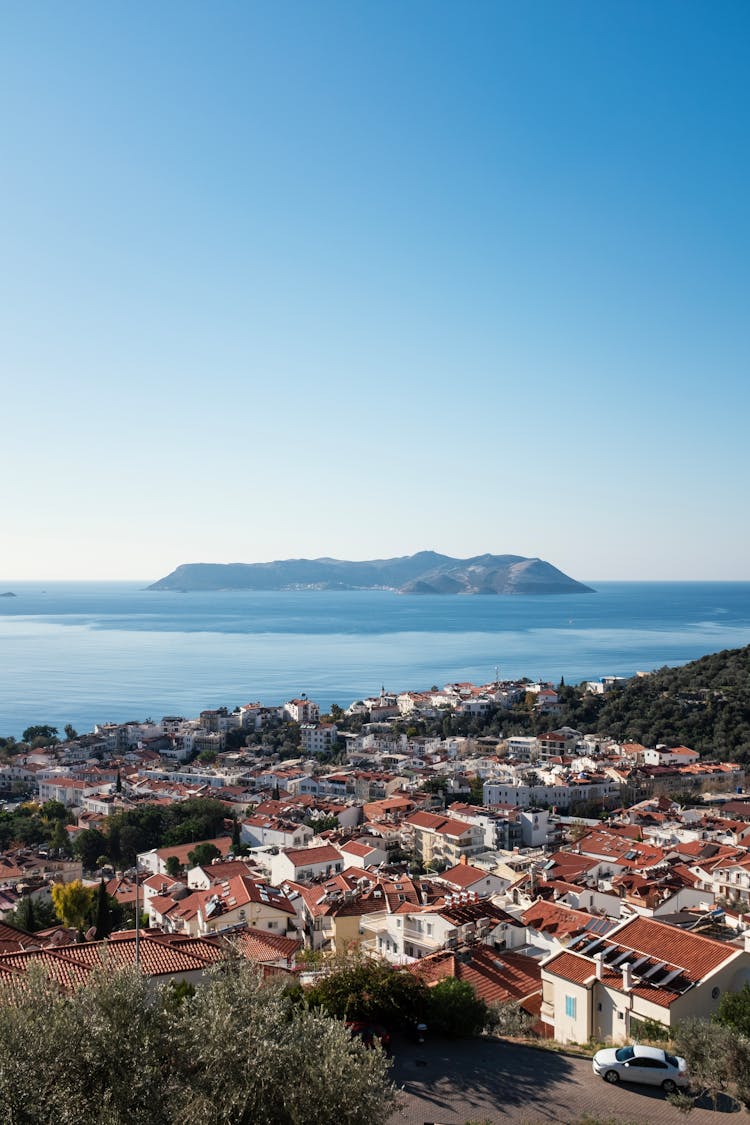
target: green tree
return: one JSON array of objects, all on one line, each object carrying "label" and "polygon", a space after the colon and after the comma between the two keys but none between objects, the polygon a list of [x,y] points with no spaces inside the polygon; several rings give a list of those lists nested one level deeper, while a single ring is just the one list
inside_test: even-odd
[{"label": "green tree", "polygon": [[426,780],[422,786],[423,791],[431,794],[444,796],[448,786],[448,780],[446,776],[442,775],[437,775]]},{"label": "green tree", "polygon": [[208,866],[213,860],[221,857],[222,853],[214,844],[208,842],[204,842],[197,845],[193,850],[188,853],[188,861],[191,866]]},{"label": "green tree", "polygon": [[64,726],[64,732],[67,740],[72,741],[78,738],[78,733],[70,723],[69,723]]},{"label": "green tree", "polygon": [[332,816],[308,817],[303,820],[304,824],[312,828],[316,834],[326,831],[335,829],[339,827],[339,822],[337,816],[331,815]]},{"label": "green tree", "polygon": [[[182,1057],[189,1061],[188,1078],[178,1102],[179,1120],[200,1125],[304,1125],[356,1125],[383,1125],[392,1113],[394,1092],[387,1079],[388,1061],[382,1051],[370,1050],[353,1041],[343,1024],[293,1001],[277,988],[268,988],[246,962],[212,972],[209,984],[181,1005]],[[227,1037],[227,1028],[235,1033]]]},{"label": "green tree", "polygon": [[49,743],[58,741],[58,728],[47,724],[40,724],[27,727],[22,733],[23,742],[30,743],[40,740],[45,743]]},{"label": "green tree", "polygon": [[38,927],[38,923],[34,907],[34,901],[32,895],[25,895],[18,904],[13,913],[13,918],[7,918],[8,921],[29,933],[34,933]]},{"label": "green tree", "polygon": [[741,990],[737,992],[725,992],[720,1001],[718,1009],[713,1018],[715,1022],[750,1040],[750,985],[746,981]]},{"label": "green tree", "polygon": [[148,850],[151,846],[148,842],[148,834],[137,824],[126,823],[120,830],[118,840],[121,861],[128,866],[135,864],[138,854]]},{"label": "green tree", "polygon": [[486,1003],[477,997],[473,987],[467,982],[452,978],[444,978],[429,990],[429,1000],[427,1018],[428,1025],[440,1034],[451,1036],[466,1037],[478,1035],[488,1022],[489,1013]]},{"label": "green tree", "polygon": [[470,779],[470,795],[466,799],[468,804],[477,805],[482,805],[484,800],[483,780],[480,776],[476,775]]},{"label": "green tree", "polygon": [[425,1017],[428,1005],[428,990],[421,979],[404,969],[395,968],[385,961],[368,958],[356,952],[340,959],[338,966],[308,989],[305,998],[309,1008],[320,1007],[329,1014],[342,1019],[370,1019],[392,1027],[405,1027]]},{"label": "green tree", "polygon": [[730,1027],[698,1018],[690,1018],[679,1024],[674,1035],[675,1051],[685,1058],[694,1088],[710,1096],[715,1102],[719,1095],[729,1090],[739,1078],[739,1096],[744,1099],[750,1095],[750,1044]]},{"label": "green tree", "polygon": [[167,857],[165,866],[167,874],[172,878],[178,878],[182,872],[182,868],[179,859],[176,855],[171,855]]},{"label": "green tree", "polygon": [[39,809],[39,813],[42,818],[47,821],[60,821],[66,824],[68,817],[68,811],[65,805],[57,799],[50,799],[43,803]]},{"label": "green tree", "polygon": [[428,872],[441,873],[445,871],[448,865],[446,859],[441,858],[431,860],[426,869]]},{"label": "green tree", "polygon": [[154,1001],[153,983],[134,971],[96,970],[83,988],[65,993],[37,967],[0,990],[0,1100],[6,1125],[133,1125],[301,1125],[309,1125],[313,1106],[316,1125],[384,1125],[392,1113],[394,1091],[387,1078],[388,1061],[381,1051],[367,1051],[340,1022],[296,1004],[277,987],[264,984],[252,965],[239,961],[209,973],[206,983],[192,995],[189,988],[161,990],[161,1003]]},{"label": "green tree", "polygon": [[85,829],[75,835],[73,842],[73,852],[81,861],[84,870],[91,871],[99,867],[98,861],[100,856],[109,852],[107,837],[98,829]]},{"label": "green tree", "polygon": [[97,890],[94,923],[96,930],[96,939],[100,940],[109,936],[113,927],[113,921],[110,896],[108,895],[105,881],[102,879]]},{"label": "green tree", "polygon": [[64,826],[63,822],[56,820],[49,839],[49,845],[54,850],[66,854],[70,854],[71,848],[70,838]]}]

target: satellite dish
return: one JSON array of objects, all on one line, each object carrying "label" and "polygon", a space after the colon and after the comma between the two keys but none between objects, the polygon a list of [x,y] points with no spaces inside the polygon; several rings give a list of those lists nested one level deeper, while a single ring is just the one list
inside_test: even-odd
[{"label": "satellite dish", "polygon": [[54,947],[58,947],[65,943],[65,935],[62,930],[58,929],[52,934],[51,939],[51,945]]},{"label": "satellite dish", "polygon": [[86,931],[84,936],[86,941],[92,941],[95,939],[97,932],[96,926],[92,926]]}]

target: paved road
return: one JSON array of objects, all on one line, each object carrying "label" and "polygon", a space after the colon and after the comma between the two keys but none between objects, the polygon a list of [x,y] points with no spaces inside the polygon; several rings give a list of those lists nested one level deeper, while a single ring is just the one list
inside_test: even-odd
[{"label": "paved road", "polygon": [[491,1039],[468,1041],[430,1041],[423,1045],[395,1042],[393,1079],[401,1090],[401,1107],[392,1117],[389,1125],[464,1125],[468,1122],[497,1125],[544,1125],[578,1122],[585,1113],[623,1125],[677,1125],[686,1121],[691,1125],[722,1125],[733,1121],[740,1125],[747,1119],[745,1112],[731,1112],[728,1104],[716,1110],[700,1105],[686,1118],[666,1100],[661,1089],[624,1085],[610,1086],[592,1073],[590,1060]]}]

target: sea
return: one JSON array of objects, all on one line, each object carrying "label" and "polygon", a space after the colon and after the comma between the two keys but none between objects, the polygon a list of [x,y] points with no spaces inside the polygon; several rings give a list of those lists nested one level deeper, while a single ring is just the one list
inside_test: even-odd
[{"label": "sea", "polygon": [[160,718],[165,714],[195,715],[202,709],[257,701],[271,706],[304,693],[327,709],[334,702],[342,706],[380,691],[416,690],[461,680],[478,682],[525,677],[574,683],[607,675],[627,676],[664,666],[681,664],[711,652],[750,643],[750,582],[652,583],[590,582],[596,593],[558,596],[407,596],[385,591],[194,592],[148,591],[145,582],[15,583],[4,588],[16,597],[0,597],[0,734],[17,736],[30,724],[72,725],[81,733],[98,723]]}]

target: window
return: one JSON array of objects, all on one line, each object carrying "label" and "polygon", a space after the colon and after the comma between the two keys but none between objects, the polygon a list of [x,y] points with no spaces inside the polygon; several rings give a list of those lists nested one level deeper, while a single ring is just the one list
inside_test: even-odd
[{"label": "window", "polygon": [[576,998],[571,996],[565,996],[565,1013],[566,1017],[574,1019],[576,1018]]}]

